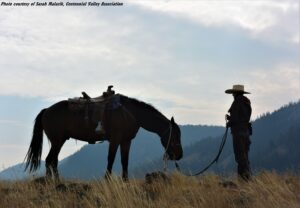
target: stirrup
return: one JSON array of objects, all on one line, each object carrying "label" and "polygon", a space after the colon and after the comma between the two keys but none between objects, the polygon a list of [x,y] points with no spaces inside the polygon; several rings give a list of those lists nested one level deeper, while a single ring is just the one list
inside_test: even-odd
[{"label": "stirrup", "polygon": [[102,126],[100,121],[99,121],[96,128],[95,127],[95,132],[98,134],[102,134],[100,133],[104,134],[105,132]]}]

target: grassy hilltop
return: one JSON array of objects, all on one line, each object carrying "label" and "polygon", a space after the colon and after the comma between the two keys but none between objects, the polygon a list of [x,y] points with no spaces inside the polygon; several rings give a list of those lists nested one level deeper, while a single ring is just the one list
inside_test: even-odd
[{"label": "grassy hilltop", "polygon": [[123,207],[152,207],[167,208],[172,207],[176,208],[191,207],[223,208],[232,207],[279,208],[300,208],[300,176],[289,174],[278,175],[277,173],[265,172],[256,175],[252,181],[248,183],[240,182],[234,177],[231,179],[223,179],[216,175],[210,174],[199,177],[186,177],[177,173],[173,174],[166,180],[156,180],[151,183],[147,183],[143,180],[130,180],[130,182],[124,182],[118,178],[112,178],[111,183],[104,180],[94,181],[89,183],[77,181],[62,181],[59,183],[47,182],[43,180],[12,182],[0,182],[0,207],[88,207],[114,207],[118,208]]}]

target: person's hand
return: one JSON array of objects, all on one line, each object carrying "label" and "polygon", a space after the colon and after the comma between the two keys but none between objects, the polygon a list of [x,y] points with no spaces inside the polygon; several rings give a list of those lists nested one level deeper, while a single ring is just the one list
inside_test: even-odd
[{"label": "person's hand", "polygon": [[225,116],[226,124],[226,128],[229,128],[230,126],[230,118],[231,118],[229,114],[226,114]]}]

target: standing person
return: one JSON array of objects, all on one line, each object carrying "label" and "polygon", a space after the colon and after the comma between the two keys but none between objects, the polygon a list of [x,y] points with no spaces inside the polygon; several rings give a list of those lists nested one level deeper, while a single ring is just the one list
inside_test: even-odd
[{"label": "standing person", "polygon": [[244,91],[244,85],[233,85],[232,89],[225,90],[225,93],[234,95],[234,100],[229,110],[228,109],[229,114],[226,115],[227,121],[228,119],[227,127],[230,127],[233,139],[233,147],[236,161],[238,165],[238,175],[247,182],[250,179],[251,175],[250,165],[248,157],[248,154],[251,142],[249,137],[252,135],[252,129],[250,121],[252,110],[250,100],[243,95],[251,93]]}]

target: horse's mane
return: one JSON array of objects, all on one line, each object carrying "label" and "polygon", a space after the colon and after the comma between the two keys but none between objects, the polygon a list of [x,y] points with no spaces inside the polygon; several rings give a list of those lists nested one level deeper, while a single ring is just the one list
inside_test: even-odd
[{"label": "horse's mane", "polygon": [[135,98],[128,97],[124,95],[120,95],[121,102],[127,100],[134,103],[135,104],[143,107],[149,110],[150,111],[152,111],[161,115],[163,115],[160,111],[156,109],[153,105],[139,100]]}]

